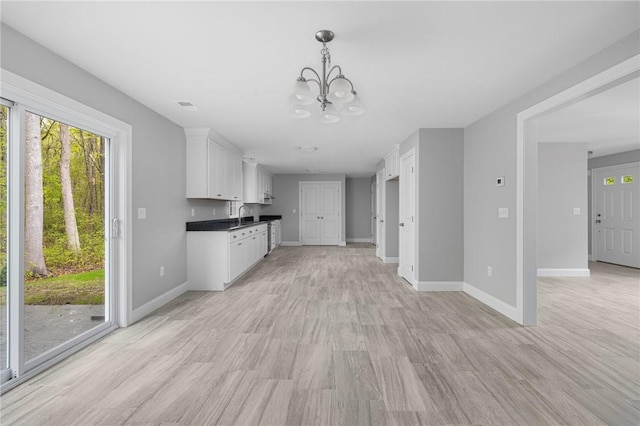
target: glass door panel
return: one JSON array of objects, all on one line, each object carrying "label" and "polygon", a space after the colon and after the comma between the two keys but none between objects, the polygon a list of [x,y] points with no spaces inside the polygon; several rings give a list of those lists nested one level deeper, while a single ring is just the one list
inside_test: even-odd
[{"label": "glass door panel", "polygon": [[108,210],[105,165],[107,138],[27,111],[24,118],[25,127],[24,150],[25,171],[24,308],[24,360],[29,362],[104,324],[108,317],[105,313],[105,302],[109,288],[106,277],[108,241],[104,236]]},{"label": "glass door panel", "polygon": [[10,108],[4,104],[0,104],[0,326],[0,370],[4,370],[8,368],[8,319],[7,300],[8,296],[7,292],[8,236],[8,213],[7,209],[8,201],[8,183],[7,179],[8,175],[8,150],[9,114]]}]

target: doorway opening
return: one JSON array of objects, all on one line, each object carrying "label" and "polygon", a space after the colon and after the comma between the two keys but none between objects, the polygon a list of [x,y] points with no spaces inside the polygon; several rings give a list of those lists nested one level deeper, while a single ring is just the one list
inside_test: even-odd
[{"label": "doorway opening", "polygon": [[538,173],[537,163],[538,159],[538,130],[534,119],[545,113],[578,101],[629,79],[637,77],[640,72],[640,55],[637,55],[544,101],[537,104],[517,114],[516,216],[516,321],[524,325],[535,325],[537,321],[537,287],[538,213],[537,209]]}]

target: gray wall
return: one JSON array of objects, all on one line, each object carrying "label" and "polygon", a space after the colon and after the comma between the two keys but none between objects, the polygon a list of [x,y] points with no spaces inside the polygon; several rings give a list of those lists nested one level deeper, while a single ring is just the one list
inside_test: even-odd
[{"label": "gray wall", "polygon": [[419,169],[418,194],[418,211],[420,227],[417,235],[419,239],[418,249],[419,251],[417,277],[418,281],[463,281],[464,253],[463,210],[463,155],[464,133],[463,129],[419,129],[419,153],[416,163]]},{"label": "gray wall", "polygon": [[[585,178],[587,171],[587,148],[585,143],[540,143],[538,150],[538,268],[561,269],[588,269],[587,233],[588,223],[587,182]],[[580,208],[580,215],[573,215],[573,208]]]},{"label": "gray wall", "polygon": [[417,244],[416,253],[416,279],[423,282],[436,281],[448,281],[461,282],[463,278],[464,250],[463,213],[464,209],[463,200],[463,153],[464,133],[463,129],[420,129],[400,144],[400,158],[415,147],[416,181],[415,196],[417,217],[415,223]]},{"label": "gray wall", "polygon": [[[516,225],[515,221],[516,205],[516,117],[518,113],[639,53],[640,49],[640,32],[636,31],[625,38],[514,101],[465,128],[464,141],[464,281],[482,291],[512,306],[516,306]],[[526,146],[525,171],[537,171],[537,143]],[[537,177],[529,182],[525,180],[527,194],[525,200],[534,201],[537,194]],[[535,208],[528,205],[524,207],[531,221],[527,221],[527,234],[535,234]],[[525,275],[527,280],[535,279],[535,262],[525,264]],[[497,207],[508,207],[509,219],[497,219]],[[497,187],[494,179],[499,176],[506,176],[506,186]],[[536,241],[528,241],[527,252],[537,253]],[[487,277],[487,265],[493,265],[493,276]]]},{"label": "gray wall", "polygon": [[[2,67],[7,70],[127,123],[133,126],[132,158],[133,166],[133,203],[131,207],[135,213],[138,207],[147,207],[147,220],[138,220],[134,214],[132,245],[133,280],[132,285],[133,297],[132,304],[134,309],[187,281],[186,260],[186,240],[185,223],[191,215],[185,196],[185,136],[182,128],[88,73],[2,23],[1,37]],[[165,276],[159,277],[159,267],[165,265]]]},{"label": "gray wall", "polygon": [[384,181],[385,189],[385,214],[384,218],[385,222],[385,241],[384,254],[385,258],[398,258],[399,254],[399,179]]},{"label": "gray wall", "polygon": [[345,184],[346,216],[346,239],[371,239],[371,179],[367,177],[365,178],[346,178]]},{"label": "gray wall", "polygon": [[[282,242],[300,242],[299,223],[299,182],[304,181],[341,181],[342,209],[341,213],[342,219],[342,229],[341,242],[345,243],[346,214],[345,185],[346,176],[341,174],[322,174],[318,175],[308,174],[282,174],[273,176],[273,195],[275,198],[272,205],[262,207],[262,214],[269,215],[282,215]],[[294,208],[296,212],[293,213]]]},{"label": "gray wall", "polygon": [[[588,160],[588,167],[589,171],[595,168],[605,167],[631,163],[634,162],[640,162],[640,149],[594,158]],[[592,191],[591,172],[587,178],[588,196],[588,221],[589,225],[588,230],[588,252],[591,257],[592,254],[592,226],[593,222],[592,215]]]}]

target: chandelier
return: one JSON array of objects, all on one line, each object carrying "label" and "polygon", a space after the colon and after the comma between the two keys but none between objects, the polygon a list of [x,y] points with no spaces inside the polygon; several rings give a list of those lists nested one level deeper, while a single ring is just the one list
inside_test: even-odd
[{"label": "chandelier", "polygon": [[[354,90],[352,82],[343,75],[340,65],[331,65],[331,56],[327,44],[334,39],[334,32],[327,30],[320,30],[315,35],[316,40],[322,43],[323,47],[320,52],[322,57],[322,70],[320,74],[310,67],[303,67],[294,87],[294,92],[290,99],[292,104],[291,116],[297,118],[309,118],[312,114],[310,106],[314,103],[314,99],[319,102],[321,111],[319,118],[320,122],[329,124],[338,122],[341,114],[352,116],[358,116],[364,114],[365,110],[356,91]],[[319,93],[316,98],[312,93],[308,82],[313,82],[318,85]],[[305,71],[312,73],[315,78],[305,78]],[[335,70],[337,75],[331,77]],[[340,112],[336,107],[340,106]]]}]

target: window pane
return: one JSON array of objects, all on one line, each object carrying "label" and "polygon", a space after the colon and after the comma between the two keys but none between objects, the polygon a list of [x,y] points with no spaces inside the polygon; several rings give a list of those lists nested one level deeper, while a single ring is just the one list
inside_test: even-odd
[{"label": "window pane", "polygon": [[604,179],[604,185],[608,186],[609,185],[614,185],[616,180],[615,177],[608,177]]}]

